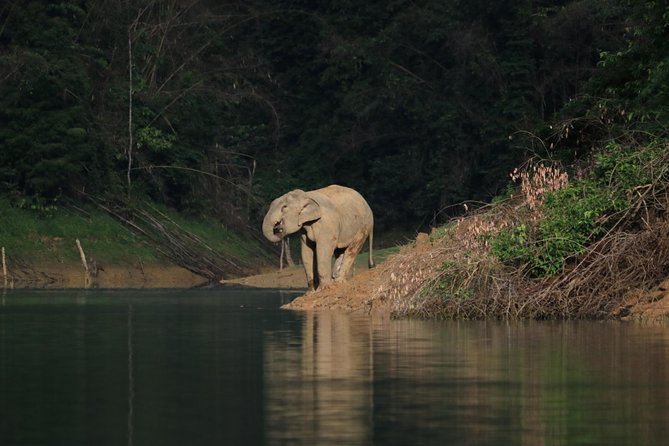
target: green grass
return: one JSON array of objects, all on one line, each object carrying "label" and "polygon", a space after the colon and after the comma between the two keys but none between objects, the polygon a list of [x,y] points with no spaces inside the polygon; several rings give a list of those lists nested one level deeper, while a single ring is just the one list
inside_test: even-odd
[{"label": "green grass", "polygon": [[147,261],[157,261],[158,257],[153,250],[125,228],[109,216],[100,212],[79,211],[59,208],[46,210],[24,209],[12,206],[7,199],[0,199],[0,245],[4,247],[8,256],[31,262],[46,263],[52,262],[59,263],[79,262],[79,254],[74,240],[79,239],[87,256],[102,262],[122,262],[142,260]]},{"label": "green grass", "polygon": [[[167,263],[156,250],[108,214],[94,208],[51,207],[47,208],[23,207],[12,206],[9,200],[0,197],[0,246],[4,247],[8,257],[34,263],[68,263],[81,262],[75,242],[78,238],[89,260],[94,259],[101,264],[154,263]],[[196,235],[214,250],[236,260],[258,261],[264,254],[261,246],[257,243],[245,240],[218,222],[199,219],[189,219],[163,209],[162,213],[184,230]]]}]

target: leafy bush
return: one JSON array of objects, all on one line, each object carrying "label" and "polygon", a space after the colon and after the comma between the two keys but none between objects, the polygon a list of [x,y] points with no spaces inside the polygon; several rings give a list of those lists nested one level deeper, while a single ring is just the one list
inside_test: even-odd
[{"label": "leafy bush", "polygon": [[532,276],[555,275],[561,271],[568,260],[582,253],[588,245],[603,236],[615,223],[622,212],[629,208],[636,189],[651,182],[653,177],[653,169],[648,167],[659,154],[661,146],[645,148],[641,150],[610,144],[605,151],[595,156],[589,174],[582,180],[570,183],[565,187],[547,192],[543,197],[543,201],[537,209],[541,216],[502,230],[491,238],[492,253],[506,265],[525,266]]}]

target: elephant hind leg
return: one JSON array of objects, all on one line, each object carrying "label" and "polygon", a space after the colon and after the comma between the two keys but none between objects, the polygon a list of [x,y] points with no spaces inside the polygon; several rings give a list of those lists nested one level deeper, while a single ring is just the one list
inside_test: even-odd
[{"label": "elephant hind leg", "polygon": [[341,261],[341,265],[337,271],[335,279],[338,281],[344,281],[347,277],[352,268],[355,261],[357,255],[360,251],[367,237],[366,234],[365,236],[357,238],[345,249],[344,253],[340,257]]},{"label": "elephant hind leg", "polygon": [[333,278],[336,279],[340,276],[342,266],[344,258],[345,249],[337,248],[334,253],[335,257],[335,261],[333,271]]}]

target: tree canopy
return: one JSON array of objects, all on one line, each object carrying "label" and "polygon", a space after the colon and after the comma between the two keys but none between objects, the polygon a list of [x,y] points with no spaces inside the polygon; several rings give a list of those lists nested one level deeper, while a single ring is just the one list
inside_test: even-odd
[{"label": "tree canopy", "polygon": [[381,227],[427,224],[455,212],[449,207],[464,200],[487,200],[507,187],[509,172],[532,152],[570,159],[587,155],[595,140],[623,128],[665,133],[669,110],[669,8],[661,2],[621,0],[418,1],[190,0],[61,1],[11,0],[0,5],[0,193],[37,201],[77,200],[86,194],[122,197],[144,196],[185,212],[208,213],[228,222],[254,222],[270,199],[293,188],[310,189],[337,182],[360,190],[370,203]]}]

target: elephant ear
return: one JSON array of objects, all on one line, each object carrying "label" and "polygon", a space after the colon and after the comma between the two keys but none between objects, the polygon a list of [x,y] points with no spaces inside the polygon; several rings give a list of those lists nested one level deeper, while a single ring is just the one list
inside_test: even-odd
[{"label": "elephant ear", "polygon": [[317,220],[321,218],[321,211],[320,206],[315,200],[311,198],[307,198],[305,201],[303,206],[298,215],[298,223],[301,227],[305,223]]}]

